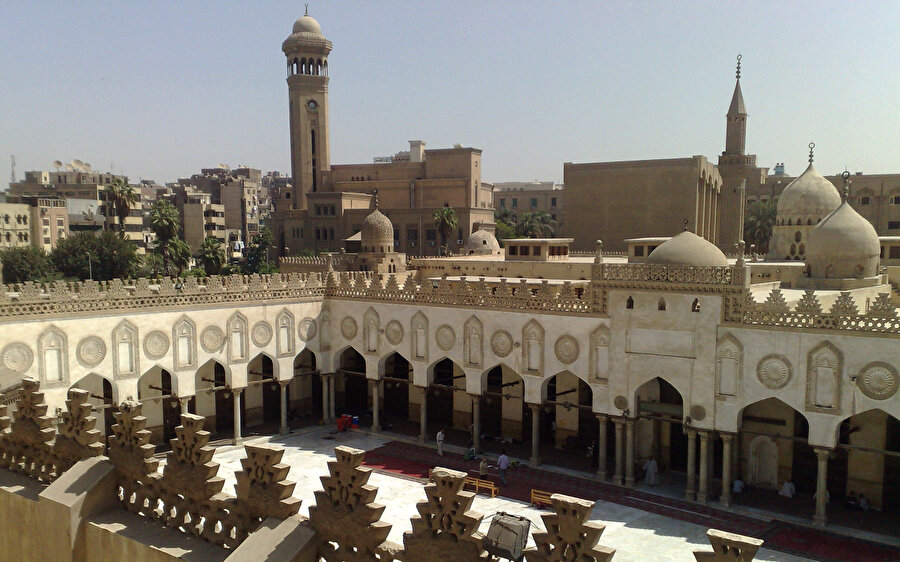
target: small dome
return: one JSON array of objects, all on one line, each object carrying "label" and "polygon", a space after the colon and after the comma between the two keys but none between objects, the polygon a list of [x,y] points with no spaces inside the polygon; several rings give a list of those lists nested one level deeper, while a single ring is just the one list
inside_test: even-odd
[{"label": "small dome", "polygon": [[294,22],[292,33],[296,34],[299,33],[307,33],[319,35],[322,35],[321,25],[313,18],[308,15],[305,15]]},{"label": "small dome", "polygon": [[837,209],[822,220],[809,234],[807,248],[807,263],[810,269],[810,278],[855,278],[872,277],[878,274],[881,248],[878,236],[872,224],[851,207],[848,202],[844,202]]},{"label": "small dome", "polygon": [[362,251],[367,252],[377,252],[381,253],[393,251],[393,242],[394,238],[392,221],[377,209],[366,217],[363,223],[361,231],[361,241]]},{"label": "small dome", "polygon": [[807,169],[784,189],[779,197],[777,204],[777,220],[778,224],[789,219],[796,224],[798,219],[805,225],[810,221],[815,224],[840,206],[841,202],[840,194],[833,184],[818,172],[811,162]]},{"label": "small dome", "polygon": [[729,265],[726,257],[718,247],[703,238],[689,231],[685,231],[665,242],[652,251],[646,259],[646,263],[666,265],[711,266],[725,266]]},{"label": "small dome", "polygon": [[500,251],[500,246],[498,241],[494,234],[483,229],[480,229],[469,236],[464,248],[465,254],[492,254]]}]

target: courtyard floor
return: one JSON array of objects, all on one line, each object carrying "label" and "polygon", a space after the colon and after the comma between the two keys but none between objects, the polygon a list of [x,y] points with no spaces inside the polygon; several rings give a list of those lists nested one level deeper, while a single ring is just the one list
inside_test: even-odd
[{"label": "courtyard floor", "polygon": [[[705,533],[711,527],[757,536],[767,541],[756,560],[869,560],[900,560],[900,550],[784,521],[772,521],[770,517],[755,517],[745,508],[724,511],[680,500],[675,484],[670,491],[664,486],[648,490],[624,488],[594,481],[574,471],[554,468],[548,470],[523,467],[509,473],[509,484],[496,499],[478,494],[472,508],[484,515],[480,531],[486,532],[490,524],[490,516],[499,511],[527,517],[532,523],[532,529],[544,530],[540,515],[549,511],[531,507],[527,499],[532,486],[596,501],[591,518],[607,526],[599,543],[617,550],[616,561],[693,561],[693,550],[710,550]],[[474,463],[464,460],[455,447],[438,458],[433,448],[413,443],[398,434],[371,434],[361,431],[334,434],[332,427],[306,427],[284,437],[249,437],[245,442],[270,442],[286,449],[283,461],[291,466],[288,478],[297,484],[293,495],[303,500],[300,513],[308,516],[308,507],[314,503],[314,491],[321,489],[320,476],[327,474],[327,462],[334,458],[334,446],[345,445],[368,451],[365,464],[375,470],[369,482],[380,490],[375,501],[386,506],[382,520],[393,524],[389,540],[402,544],[402,534],[410,529],[410,518],[417,514],[415,504],[425,498],[422,488],[427,470],[436,465],[463,470],[475,467]],[[244,448],[221,444],[213,459],[222,465],[218,474],[226,479],[225,491],[233,493],[235,471],[239,470]]]}]

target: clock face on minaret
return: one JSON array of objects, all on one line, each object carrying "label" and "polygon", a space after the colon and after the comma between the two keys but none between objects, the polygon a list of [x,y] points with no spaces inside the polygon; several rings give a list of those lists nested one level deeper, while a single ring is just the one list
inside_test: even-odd
[{"label": "clock face on minaret", "polygon": [[289,96],[289,110],[293,196],[292,203],[295,209],[307,209],[307,194],[321,190],[323,174],[330,169],[327,102],[328,84],[328,59],[332,46],[322,33],[320,25],[310,15],[305,15],[294,23],[292,33],[283,43],[282,48],[287,60],[287,77]]}]

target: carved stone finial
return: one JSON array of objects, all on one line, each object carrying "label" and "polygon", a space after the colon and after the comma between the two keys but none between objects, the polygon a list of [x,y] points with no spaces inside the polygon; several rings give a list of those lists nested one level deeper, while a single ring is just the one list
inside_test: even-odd
[{"label": "carved stone finial", "polygon": [[526,550],[525,555],[527,562],[552,562],[566,560],[575,560],[587,562],[607,562],[613,559],[616,550],[597,545],[605,527],[601,524],[587,521],[593,507],[593,502],[560,494],[551,495],[554,513],[541,515],[547,532],[533,532],[536,547]]},{"label": "carved stone finial", "polygon": [[736,79],[739,80],[741,76],[741,63],[742,55],[738,53],[737,57],[736,74]]},{"label": "carved stone finial", "polygon": [[475,493],[461,491],[467,474],[436,466],[432,472],[433,483],[427,484],[424,489],[428,501],[416,503],[419,516],[411,518],[412,531],[403,534],[406,560],[475,560],[484,554],[483,537],[477,530],[483,515],[469,511],[474,499]]},{"label": "carved stone finial", "polygon": [[594,263],[598,263],[598,264],[603,262],[603,244],[602,240],[597,239],[596,242],[596,253]]},{"label": "carved stone finial", "polygon": [[764,541],[753,538],[717,530],[711,529],[706,533],[714,552],[700,551],[694,551],[694,556],[698,562],[751,562]]},{"label": "carved stone finial", "polygon": [[849,200],[851,187],[850,175],[850,171],[846,170],[841,174],[844,184],[844,188],[842,192],[842,201],[845,202]]},{"label": "carved stone finial", "polygon": [[372,469],[361,468],[364,451],[344,446],[335,447],[336,460],[328,463],[329,475],[321,477],[323,489],[315,492],[316,505],[309,508],[309,521],[316,532],[331,540],[320,547],[328,551],[319,553],[327,560],[353,560],[360,559],[373,560],[390,532],[391,525],[380,520],[385,506],[374,503],[378,489],[367,484]]},{"label": "carved stone finial", "polygon": [[142,404],[129,399],[121,403],[119,411],[114,414],[116,421],[112,428],[113,434],[109,439],[108,455],[111,461],[126,479],[138,480],[157,471],[158,461],[153,456],[155,452],[155,445],[150,443],[151,432],[145,429],[147,420],[142,414]]},{"label": "carved stone finial", "polygon": [[241,460],[242,470],[235,474],[237,482],[235,487],[238,503],[242,504],[244,511],[254,517],[261,519],[272,517],[283,519],[296,514],[299,510],[301,499],[291,497],[296,483],[285,480],[291,466],[280,462],[284,453],[283,449],[267,445],[245,445],[247,456]]},{"label": "carved stone finial", "polygon": [[737,244],[738,254],[736,265],[741,266],[745,265],[745,250],[746,244],[744,240],[739,240]]},{"label": "carved stone finial", "polygon": [[82,459],[102,455],[104,447],[101,441],[102,437],[100,430],[96,429],[97,418],[92,415],[92,406],[88,400],[89,392],[79,389],[70,389],[68,395],[66,411],[61,414],[62,420],[58,427],[58,434],[54,447],[54,451],[58,458],[59,465],[56,469],[60,472],[66,470]]},{"label": "carved stone finial", "polygon": [[814,152],[815,144],[814,142],[810,142],[808,146],[809,146],[809,163],[812,164],[814,160]]},{"label": "carved stone finial", "polygon": [[216,449],[207,445],[211,434],[203,429],[205,417],[192,414],[181,414],[181,425],[175,428],[176,438],[171,440],[172,451],[167,454],[167,459],[162,478],[172,489],[179,490],[189,501],[205,501],[222,490],[225,480],[217,475],[219,465],[211,460]]}]

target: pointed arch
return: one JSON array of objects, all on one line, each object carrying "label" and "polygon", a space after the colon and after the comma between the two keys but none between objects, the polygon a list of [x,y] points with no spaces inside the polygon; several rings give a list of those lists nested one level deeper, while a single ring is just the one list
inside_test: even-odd
[{"label": "pointed arch", "polygon": [[135,376],[140,372],[138,345],[139,339],[138,329],[133,324],[127,320],[122,320],[113,330],[111,335],[112,345],[114,374],[115,378],[125,378]]},{"label": "pointed arch", "polygon": [[174,364],[176,370],[182,370],[195,369],[197,364],[197,348],[196,325],[188,316],[184,315],[173,325],[172,332],[172,336],[174,356]]},{"label": "pointed arch", "polygon": [[428,361],[429,347],[428,319],[421,311],[417,311],[417,313],[412,317],[410,329],[410,340],[411,350],[410,354],[413,360],[422,361]]},{"label": "pointed arch", "polygon": [[476,367],[480,368],[483,364],[484,352],[483,346],[484,342],[483,326],[480,320],[476,316],[472,315],[464,324],[464,337],[463,341],[464,363],[469,367]]},{"label": "pointed arch", "polygon": [[604,383],[608,381],[609,369],[609,357],[610,331],[608,326],[603,324],[591,333],[590,339],[589,362],[589,377],[590,381]]},{"label": "pointed arch", "polygon": [[227,357],[230,363],[246,362],[248,358],[248,320],[241,312],[237,311],[231,315],[226,324]]},{"label": "pointed arch", "polygon": [[367,355],[377,355],[379,351],[380,337],[380,316],[371,306],[364,315],[363,322],[364,350]]},{"label": "pointed arch", "polygon": [[629,296],[626,301],[626,309],[634,309],[634,306],[635,302],[633,297]]},{"label": "pointed arch", "polygon": [[290,356],[295,354],[295,343],[294,330],[295,322],[294,315],[285,308],[276,316],[275,322],[276,328],[276,353],[278,357],[283,357]]},{"label": "pointed arch", "polygon": [[38,337],[38,357],[39,373],[42,384],[45,388],[61,386],[67,384],[69,376],[68,353],[67,335],[61,330],[55,326],[51,325]]},{"label": "pointed arch", "polygon": [[537,321],[532,319],[523,327],[522,334],[522,358],[523,372],[530,374],[539,376],[543,374],[544,362],[544,329]]},{"label": "pointed arch", "polygon": [[741,386],[743,359],[743,347],[740,341],[729,332],[718,339],[716,350],[716,369],[715,390],[717,399],[724,399],[736,397]]},{"label": "pointed arch", "polygon": [[666,311],[667,307],[665,299],[661,296],[658,301],[657,306],[658,311]]},{"label": "pointed arch", "polygon": [[806,402],[806,410],[823,413],[836,414],[840,413],[843,362],[843,355],[838,348],[826,340],[810,351],[807,358]]}]

